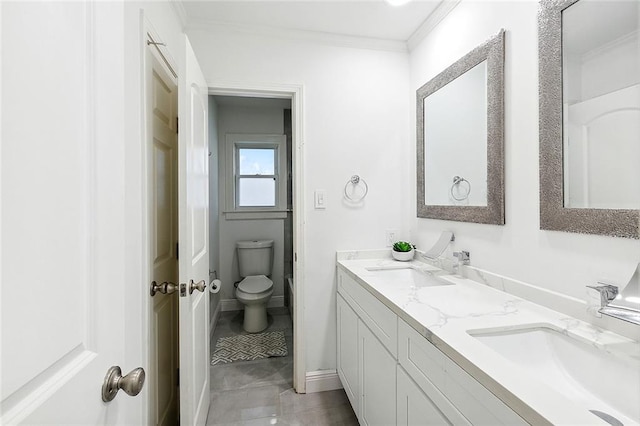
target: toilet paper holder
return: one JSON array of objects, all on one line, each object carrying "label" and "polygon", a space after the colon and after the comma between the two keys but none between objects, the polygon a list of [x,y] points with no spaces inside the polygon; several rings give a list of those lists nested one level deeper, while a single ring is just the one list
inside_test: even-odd
[{"label": "toilet paper holder", "polygon": [[[217,272],[216,270],[211,271],[210,269],[209,274],[209,278],[210,282],[209,289],[211,293],[217,293],[220,291],[222,284],[221,280],[218,279]],[[212,277],[213,275],[213,279],[211,279]]]}]

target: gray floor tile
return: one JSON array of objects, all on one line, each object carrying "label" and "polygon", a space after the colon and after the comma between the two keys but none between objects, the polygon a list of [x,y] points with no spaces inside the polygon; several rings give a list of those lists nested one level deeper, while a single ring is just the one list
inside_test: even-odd
[{"label": "gray floor tile", "polygon": [[[211,388],[211,404],[207,421],[208,426],[318,425],[358,425],[357,420],[343,390],[339,390],[308,394],[296,394],[292,387],[293,369],[293,329],[290,315],[287,308],[268,309],[269,326],[265,331],[284,330],[288,351],[288,356],[225,364],[219,364],[210,368]],[[211,340],[212,352],[218,338],[247,333],[242,329],[243,311],[222,312]]]},{"label": "gray floor tile", "polygon": [[292,387],[293,365],[293,359],[288,357],[276,357],[267,359],[216,366],[211,368],[210,382],[212,391],[232,390],[258,386],[281,384]]},{"label": "gray floor tile", "polygon": [[297,413],[285,414],[281,418],[285,424],[289,425],[322,426],[358,425],[358,421],[349,404],[344,404],[333,407],[301,411]]},{"label": "gray floor tile", "polygon": [[306,394],[298,394],[291,388],[280,394],[280,401],[283,414],[299,413],[310,410],[323,409],[329,409],[341,405],[348,404],[349,402],[345,392],[342,389],[338,390],[314,393]]}]

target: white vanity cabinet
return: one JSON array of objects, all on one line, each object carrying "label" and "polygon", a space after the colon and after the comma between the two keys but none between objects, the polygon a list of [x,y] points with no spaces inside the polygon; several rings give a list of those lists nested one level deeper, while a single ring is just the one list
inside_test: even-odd
[{"label": "white vanity cabinet", "polygon": [[396,423],[396,372],[397,360],[394,352],[397,350],[397,316],[390,310],[347,275],[339,272],[337,304],[337,333],[338,339],[337,370],[341,381],[361,425],[376,425],[387,426]]},{"label": "white vanity cabinet", "polygon": [[377,298],[338,267],[337,323],[337,368],[338,374],[360,423],[364,425],[439,425],[444,424],[467,425],[523,425],[527,423],[500,400],[437,348],[426,338],[401,319]]}]

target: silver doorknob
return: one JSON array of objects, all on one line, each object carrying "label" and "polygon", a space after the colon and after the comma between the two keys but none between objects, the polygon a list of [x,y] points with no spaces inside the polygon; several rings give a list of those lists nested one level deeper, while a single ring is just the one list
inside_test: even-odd
[{"label": "silver doorknob", "polygon": [[197,283],[196,283],[192,280],[190,280],[189,289],[189,293],[192,294],[194,290],[198,290],[203,293],[206,287],[205,280],[202,280]]},{"label": "silver doorknob", "polygon": [[153,298],[157,292],[164,294],[170,294],[178,290],[178,285],[170,282],[166,282],[166,281],[161,284],[157,284],[157,281],[152,281],[150,289],[150,294]]},{"label": "silver doorknob", "polygon": [[104,402],[108,402],[114,399],[119,390],[121,389],[130,396],[137,396],[142,389],[145,381],[145,373],[144,369],[140,367],[133,370],[125,376],[122,376],[121,368],[117,366],[113,366],[108,371],[102,386],[102,399]]}]

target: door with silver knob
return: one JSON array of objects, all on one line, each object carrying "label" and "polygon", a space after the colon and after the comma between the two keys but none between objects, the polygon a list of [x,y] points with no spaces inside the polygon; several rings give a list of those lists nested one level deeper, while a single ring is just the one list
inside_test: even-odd
[{"label": "door with silver knob", "polygon": [[145,40],[146,71],[146,102],[145,109],[151,122],[146,143],[149,193],[148,206],[149,241],[148,260],[152,267],[150,279],[154,280],[149,287],[150,301],[149,334],[150,338],[148,376],[149,411],[150,415],[149,424],[177,424],[179,420],[179,389],[177,381],[178,359],[178,300],[180,287],[178,273],[178,175],[177,102],[178,93],[176,81],[167,69],[155,46],[147,41],[161,41],[155,38]]},{"label": "door with silver knob", "polygon": [[[143,296],[148,297],[148,282],[132,283],[140,275],[137,264],[142,248],[137,189],[130,186],[139,180],[141,161],[129,161],[131,153],[138,153],[140,148],[127,142],[124,118],[140,111],[136,103],[125,98],[125,86],[138,80],[134,75],[124,75],[124,41],[133,48],[134,37],[123,37],[123,31],[140,32],[127,22],[123,2],[75,1],[57,2],[0,2],[2,133],[0,168],[2,172],[1,269],[1,310],[0,425],[125,425],[148,424],[143,393],[135,400],[105,404],[100,396],[104,374],[113,364],[134,362],[143,356],[144,341],[137,345],[142,329],[140,310]],[[25,275],[42,276],[47,282],[25,285]]]},{"label": "door with silver knob", "polygon": [[119,390],[123,390],[127,395],[134,396],[138,395],[143,388],[146,376],[144,369],[140,367],[133,370],[125,376],[122,376],[121,368],[117,366],[112,366],[107,372],[102,387],[102,400],[105,402],[109,402],[114,399]]},{"label": "door with silver knob", "polygon": [[190,280],[189,289],[189,293],[191,294],[196,290],[197,290],[203,293],[206,288],[205,280],[200,280],[200,281],[196,283],[192,280]]},{"label": "door with silver knob", "polygon": [[181,158],[179,173],[179,185],[181,196],[179,201],[180,233],[179,282],[185,284],[186,296],[177,298],[179,302],[180,328],[179,334],[180,346],[180,424],[184,426],[200,425],[205,423],[210,402],[208,369],[210,360],[209,345],[209,293],[194,290],[199,289],[204,290],[204,283],[199,281],[208,279],[209,261],[209,243],[210,230],[208,220],[209,170],[207,126],[208,120],[208,90],[206,82],[189,41],[185,37],[182,73],[180,81],[180,110],[188,120],[181,121],[179,150]]},{"label": "door with silver knob", "polygon": [[157,293],[167,294],[171,294],[177,291],[179,287],[178,285],[170,282],[165,281],[159,285],[156,281],[152,281],[150,288],[150,294],[153,298]]}]

